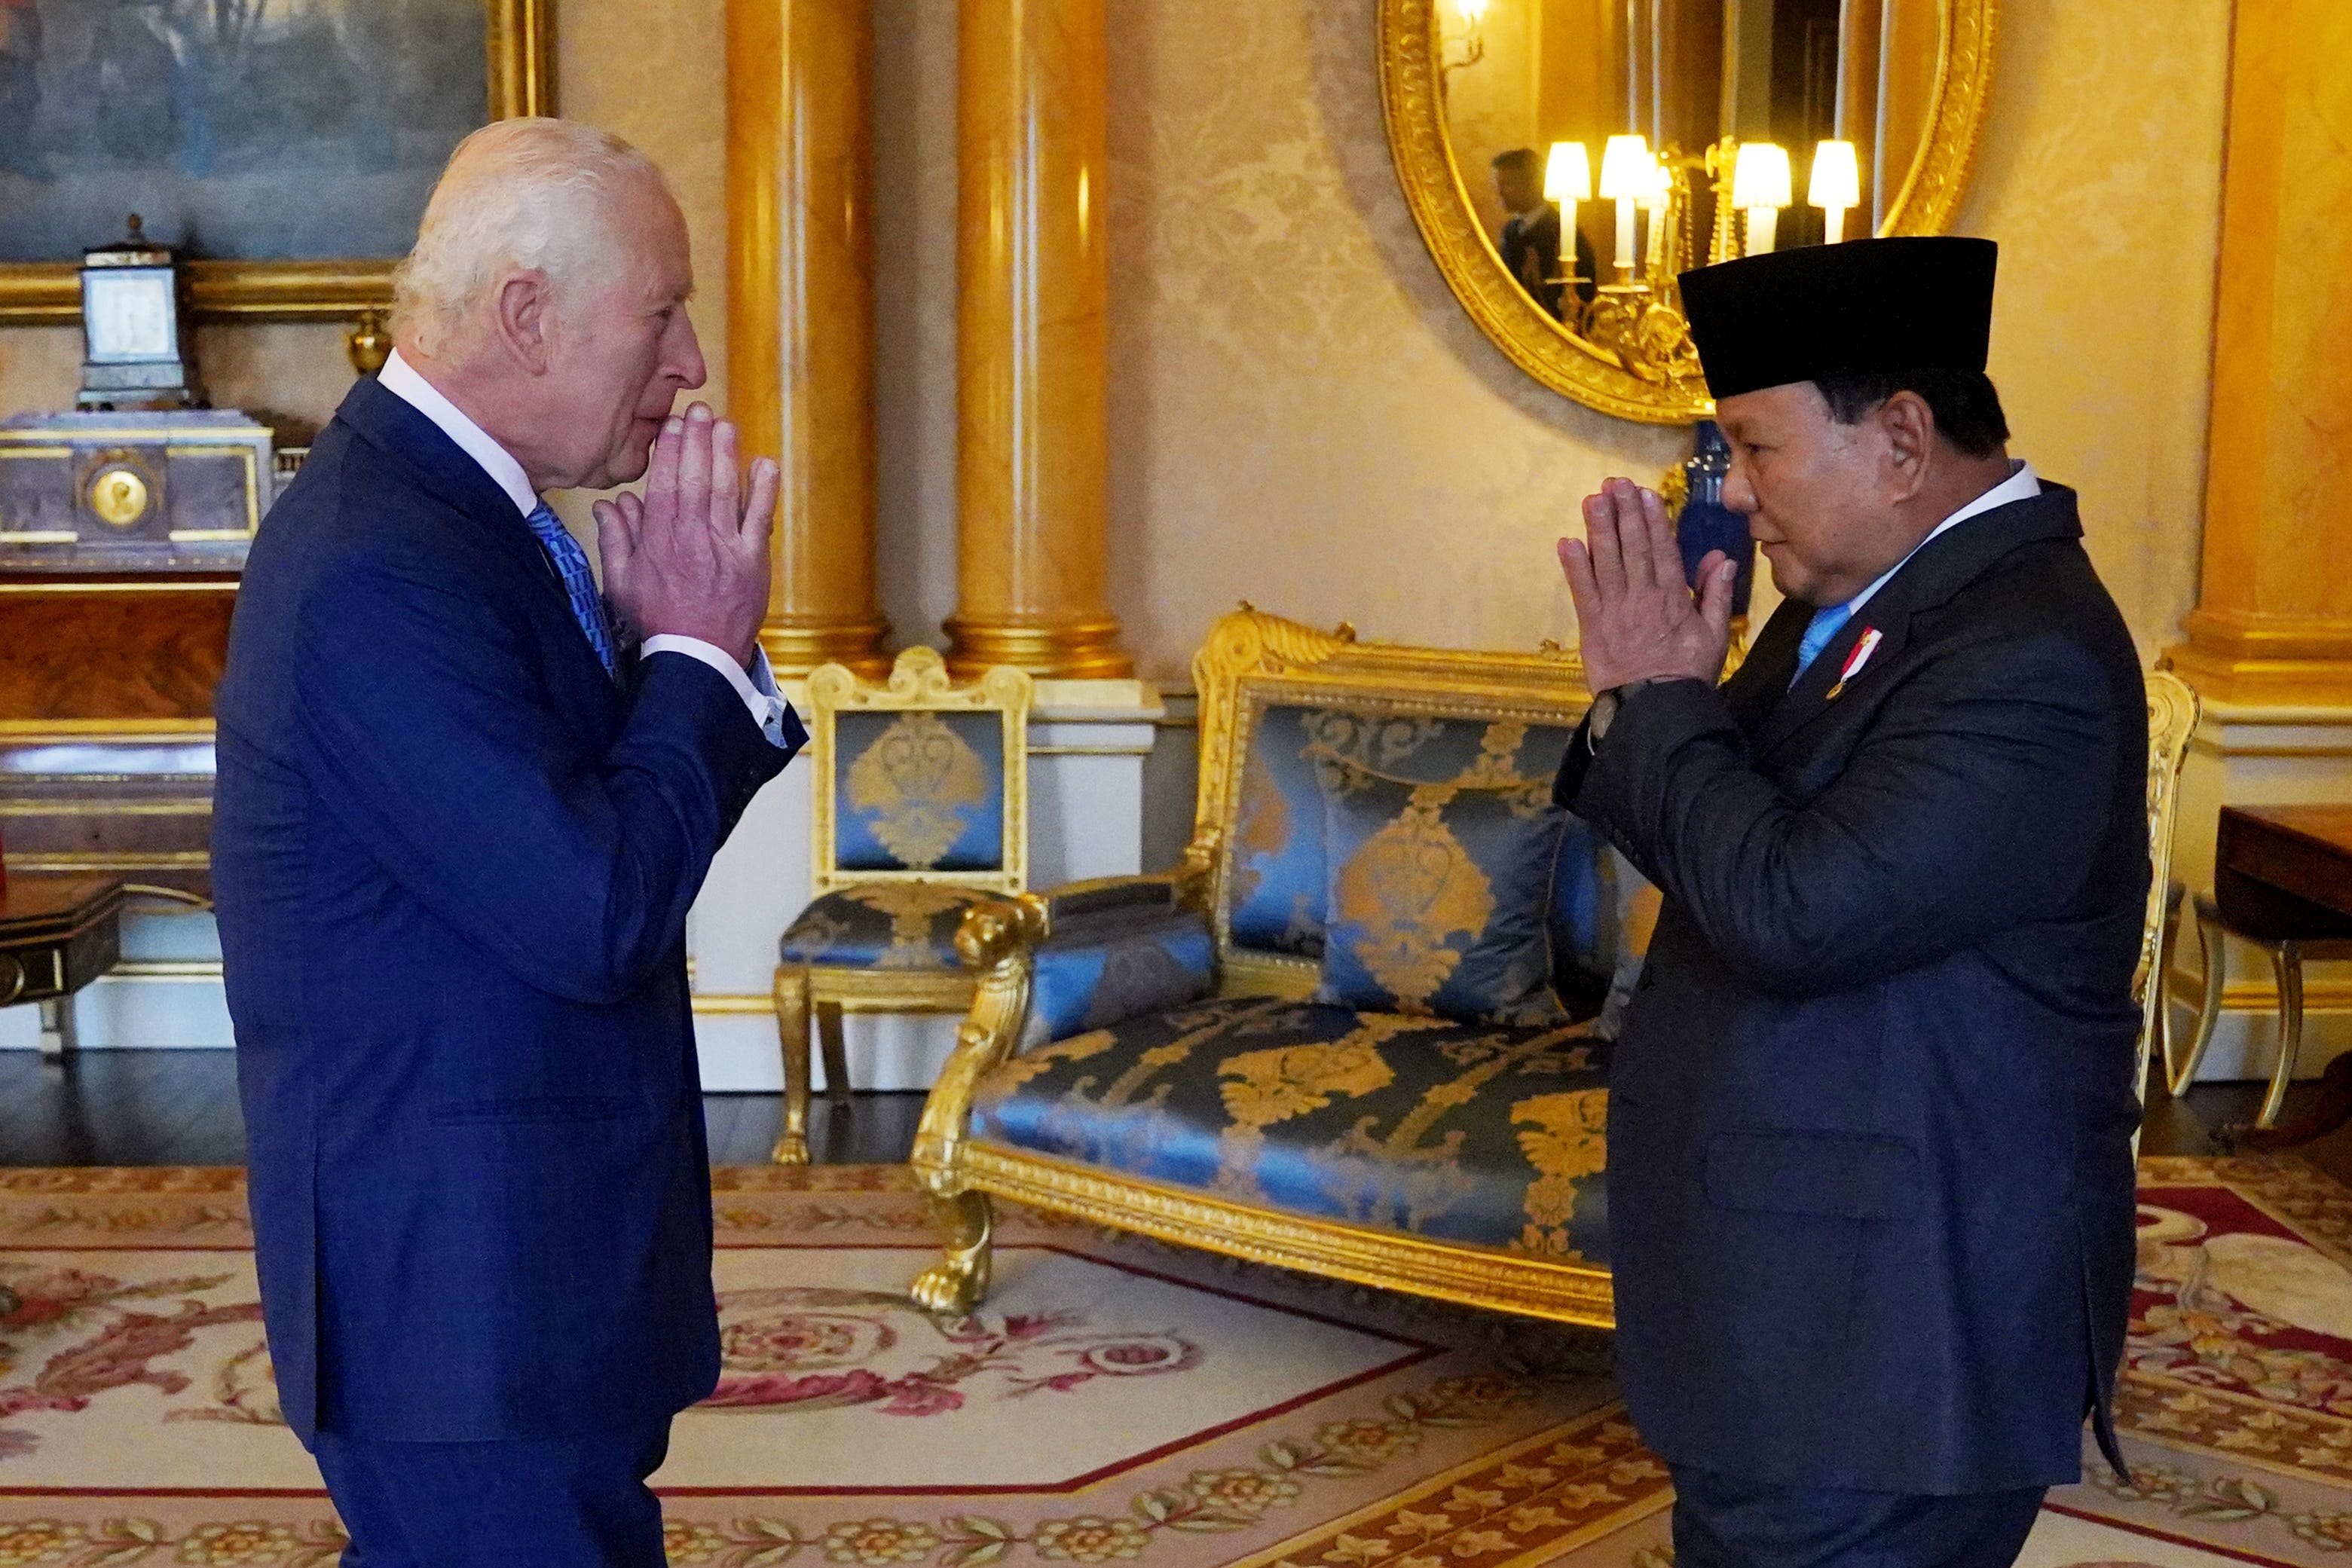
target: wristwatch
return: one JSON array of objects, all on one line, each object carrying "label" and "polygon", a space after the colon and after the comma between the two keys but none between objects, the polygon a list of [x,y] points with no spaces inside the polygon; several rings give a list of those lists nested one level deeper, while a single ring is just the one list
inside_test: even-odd
[{"label": "wristwatch", "polygon": [[1643,678],[1606,690],[1597,695],[1590,707],[1587,732],[1588,748],[1596,750],[1622,705],[1624,695],[1641,687],[1654,683],[1651,678]]}]

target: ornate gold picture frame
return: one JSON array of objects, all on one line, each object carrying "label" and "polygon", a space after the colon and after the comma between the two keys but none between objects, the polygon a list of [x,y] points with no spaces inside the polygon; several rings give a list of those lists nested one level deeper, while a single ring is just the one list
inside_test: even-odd
[{"label": "ornate gold picture frame", "polygon": [[[190,266],[191,308],[198,319],[336,319],[390,305],[394,258],[271,261],[195,260]],[[555,112],[553,0],[484,0],[488,114],[491,120]],[[0,325],[64,324],[79,320],[80,306],[77,258],[0,264]]]},{"label": "ornate gold picture frame", "polygon": [[[1440,8],[1454,0],[1381,0],[1378,45],[1383,106],[1396,172],[1412,215],[1440,271],[1471,319],[1513,361],[1544,385],[1600,412],[1643,423],[1687,423],[1711,415],[1713,406],[1696,377],[1670,380],[1638,374],[1612,350],[1580,337],[1546,311],[1512,276],[1479,220],[1450,141],[1445,116],[1445,52],[1442,46]],[[1883,235],[1941,234],[1948,230],[1969,178],[1988,106],[1993,73],[1999,0],[1938,0],[1938,49],[1920,151],[1877,232]]]}]

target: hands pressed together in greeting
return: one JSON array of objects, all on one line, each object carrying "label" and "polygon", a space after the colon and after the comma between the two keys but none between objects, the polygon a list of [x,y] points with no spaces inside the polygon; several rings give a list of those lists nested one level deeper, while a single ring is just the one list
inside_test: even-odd
[{"label": "hands pressed together in greeting", "polygon": [[770,547],[779,488],[779,465],[764,457],[751,463],[747,492],[740,466],[737,428],[698,402],[667,421],[654,446],[643,498],[628,492],[594,505],[605,597],[646,637],[674,634],[699,639],[748,664],[766,612],[771,586]]},{"label": "hands pressed together in greeting", "polygon": [[1695,597],[1685,578],[1681,559],[1662,497],[1622,478],[1612,478],[1582,504],[1588,541],[1562,538],[1557,548],[1577,612],[1580,653],[1589,687],[1596,694],[1647,681],[1697,679],[1712,684],[1719,678],[1727,651],[1736,565],[1721,551],[1709,552],[1700,566],[1701,592]]}]

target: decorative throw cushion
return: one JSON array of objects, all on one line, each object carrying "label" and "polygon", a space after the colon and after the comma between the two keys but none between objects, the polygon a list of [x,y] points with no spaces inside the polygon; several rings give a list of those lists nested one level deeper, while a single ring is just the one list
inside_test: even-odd
[{"label": "decorative throw cushion", "polygon": [[818,896],[794,921],[782,937],[780,955],[783,962],[887,969],[957,969],[961,965],[953,942],[962,916],[972,904],[1003,896],[989,890],[916,881],[863,883]]},{"label": "decorative throw cushion", "polygon": [[835,717],[836,863],[843,871],[989,871],[1003,863],[1003,752],[1002,718],[996,712],[845,712]]},{"label": "decorative throw cushion", "polygon": [[1482,1022],[1545,1025],[1569,1021],[1552,988],[1551,889],[1567,814],[1550,803],[1549,782],[1505,776],[1496,782],[1414,783],[1336,762],[1321,770],[1326,801],[1325,853],[1329,865],[1328,932],[1318,1001],[1357,1009]]},{"label": "decorative throw cushion", "polygon": [[1211,995],[1214,982],[1214,941],[1205,918],[1188,909],[1112,909],[1099,915],[1056,921],[1053,937],[1037,950],[1023,1049],[1128,1019],[1138,1015],[1194,1002]]},{"label": "decorative throw cushion", "polygon": [[1512,719],[1431,716],[1419,702],[1391,707],[1369,697],[1360,706],[1343,707],[1252,702],[1245,711],[1244,752],[1224,888],[1227,928],[1234,946],[1253,951],[1320,957],[1325,946],[1328,873],[1323,841],[1325,810],[1318,774],[1339,763],[1414,782],[1550,782],[1573,731]]},{"label": "decorative throw cushion", "polygon": [[1608,1047],[1580,1024],[1549,1029],[1472,1025],[1261,998],[1217,999],[1142,1016],[1017,1053],[980,1084],[971,1130],[979,1140],[1291,1213],[1601,1266],[1609,1260],[1606,1146]]}]

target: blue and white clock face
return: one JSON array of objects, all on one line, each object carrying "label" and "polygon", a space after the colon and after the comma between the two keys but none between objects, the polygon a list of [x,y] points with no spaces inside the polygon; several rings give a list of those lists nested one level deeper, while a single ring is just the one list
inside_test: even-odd
[{"label": "blue and white clock face", "polygon": [[95,269],[83,274],[85,327],[90,363],[129,363],[175,359],[178,352],[174,329],[175,308],[173,276],[169,268],[135,268],[111,272]]}]

